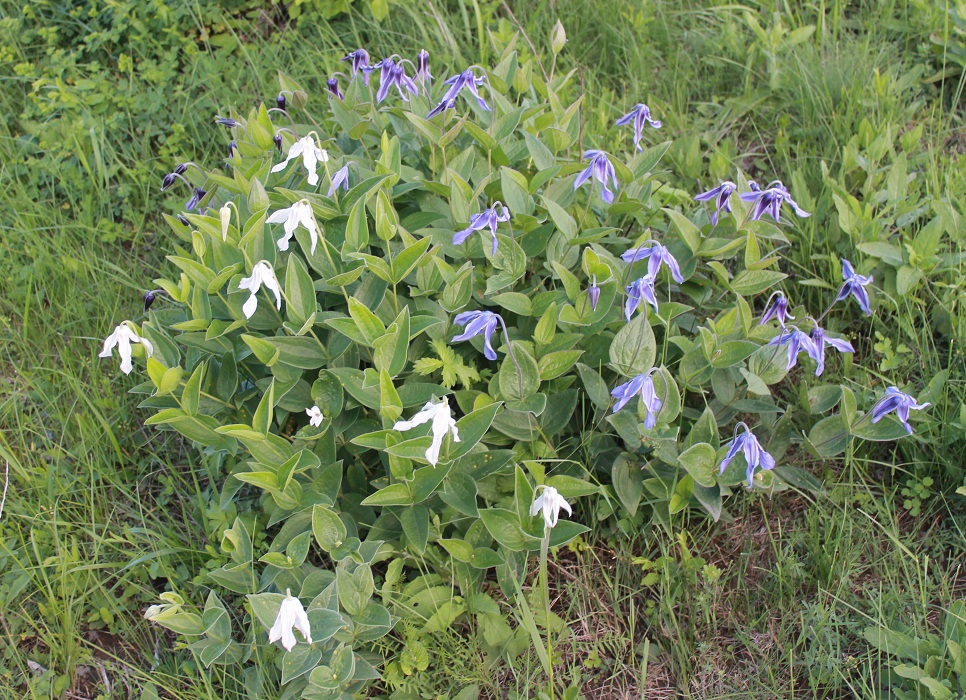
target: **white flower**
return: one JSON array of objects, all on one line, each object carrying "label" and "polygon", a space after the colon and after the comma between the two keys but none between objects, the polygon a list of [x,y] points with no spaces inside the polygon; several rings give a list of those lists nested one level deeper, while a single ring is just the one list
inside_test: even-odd
[{"label": "white flower", "polygon": [[307,643],[312,644],[310,625],[307,615],[299,599],[291,596],[287,589],[286,596],[282,602],[276,619],[269,633],[269,643],[281,640],[283,647],[289,652],[296,646],[297,641],[293,633],[293,627],[299,630]]},{"label": "white flower", "polygon": [[448,432],[452,434],[454,442],[460,442],[456,421],[452,417],[447,398],[444,397],[440,403],[429,402],[411,419],[407,421],[398,421],[392,428],[398,431],[406,431],[432,420],[432,433],[433,439],[431,445],[425,453],[427,460],[435,467],[438,461],[443,439]]},{"label": "white flower", "polygon": [[102,351],[99,353],[99,357],[106,358],[112,356],[112,350],[116,345],[121,361],[120,368],[126,375],[132,371],[132,350],[131,343],[142,343],[149,358],[153,353],[153,346],[151,342],[139,336],[133,329],[131,322],[125,321],[115,329],[113,333],[105,339]]},{"label": "white flower", "polygon": [[317,162],[328,162],[328,154],[324,149],[320,149],[311,134],[296,141],[290,148],[284,162],[277,164],[272,168],[271,172],[279,172],[285,169],[289,162],[293,159],[301,156],[305,167],[308,172],[308,183],[313,186],[318,185]]},{"label": "white flower", "polygon": [[306,409],[306,413],[309,417],[309,422],[311,426],[318,427],[322,424],[324,417],[319,407],[316,405]]},{"label": "white flower", "polygon": [[554,487],[543,485],[538,485],[535,490],[535,494],[542,489],[542,493],[534,499],[529,515],[533,516],[542,510],[542,515],[547,528],[552,528],[557,524],[560,510],[566,510],[567,514],[572,516],[572,510],[570,505],[558,492]]},{"label": "white flower", "polygon": [[254,265],[251,276],[239,280],[239,290],[247,289],[252,293],[243,306],[243,314],[250,319],[257,309],[257,293],[262,284],[273,292],[276,299],[277,308],[281,309],[281,293],[278,281],[272,268],[268,262],[263,260]]},{"label": "white flower", "polygon": [[266,221],[273,224],[284,223],[284,236],[278,240],[278,248],[282,251],[288,250],[290,240],[299,224],[308,230],[311,240],[311,248],[310,253],[314,254],[319,235],[318,227],[313,215],[311,204],[305,199],[295,203],[291,207],[274,212]]}]

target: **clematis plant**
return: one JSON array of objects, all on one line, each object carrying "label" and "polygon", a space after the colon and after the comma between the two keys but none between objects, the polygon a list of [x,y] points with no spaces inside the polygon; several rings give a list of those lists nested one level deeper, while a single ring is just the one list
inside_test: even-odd
[{"label": "clematis plant", "polygon": [[663,264],[667,266],[674,280],[680,284],[684,282],[683,276],[679,265],[677,261],[667,248],[658,242],[648,241],[636,248],[627,251],[620,257],[626,262],[631,263],[646,259],[648,263],[648,275],[655,278]]},{"label": "clematis plant", "polygon": [[661,121],[652,119],[649,107],[643,103],[639,103],[632,108],[630,112],[620,118],[616,121],[616,125],[621,126],[633,123],[634,129],[634,143],[637,151],[642,151],[643,149],[640,143],[643,137],[644,126],[649,124],[652,128],[659,129],[662,125]]},{"label": "clematis plant", "polygon": [[843,353],[855,353],[854,348],[849,341],[839,338],[829,337],[822,328],[816,325],[812,330],[810,335],[814,348],[814,353],[813,358],[817,364],[815,376],[819,376],[824,372],[825,364],[825,353],[826,347],[831,347]]},{"label": "clematis plant", "polygon": [[608,186],[611,181],[614,187],[618,187],[616,172],[606,153],[600,150],[591,149],[584,152],[583,158],[590,161],[588,167],[579,174],[574,183],[575,190],[592,178],[601,185],[601,197],[608,204],[613,203],[614,193]]},{"label": "clematis plant", "polygon": [[491,233],[492,243],[492,255],[495,255],[498,249],[497,228],[499,223],[510,221],[510,212],[501,202],[497,201],[489,208],[480,213],[471,215],[470,224],[467,228],[455,233],[452,241],[454,245],[462,245],[474,231],[480,231],[488,227]]},{"label": "clematis plant", "polygon": [[404,432],[427,422],[431,422],[432,443],[425,453],[426,460],[433,466],[437,465],[443,440],[447,434],[451,434],[454,442],[460,442],[458,429],[452,416],[447,397],[443,397],[439,403],[427,402],[419,412],[409,420],[395,422],[393,430]]},{"label": "clematis plant", "polygon": [[292,629],[297,629],[302,635],[308,644],[312,643],[310,624],[307,614],[299,599],[291,596],[290,590],[286,590],[286,595],[281,604],[274,624],[269,632],[269,643],[281,641],[283,647],[290,652],[297,645],[297,641]]},{"label": "clematis plant", "polygon": [[319,406],[315,405],[305,410],[309,418],[310,425],[314,427],[320,427],[324,419],[323,414]]},{"label": "clematis plant", "polygon": [[304,199],[294,203],[291,207],[278,210],[273,213],[266,219],[267,223],[274,224],[283,223],[284,234],[277,242],[278,250],[285,251],[289,250],[290,241],[297,227],[301,225],[309,232],[311,243],[310,254],[314,254],[320,233],[319,228],[314,216],[311,204]]},{"label": "clematis plant", "polygon": [[543,518],[545,526],[548,531],[557,525],[560,510],[565,510],[568,515],[572,515],[572,509],[569,503],[559,493],[555,487],[540,484],[534,490],[535,497],[530,509],[530,517],[534,516],[540,513]]},{"label": "clematis plant", "polygon": [[780,219],[780,215],[782,203],[787,202],[792,208],[798,217],[809,217],[810,213],[804,211],[792,198],[790,193],[781,181],[775,180],[763,189],[753,181],[749,182],[752,192],[739,194],[742,200],[752,203],[751,220],[759,220],[764,213],[769,213],[777,223]]},{"label": "clematis plant", "polygon": [[626,287],[627,298],[624,311],[625,315],[625,319],[629,322],[634,312],[640,305],[642,301],[649,303],[653,306],[656,314],[659,310],[659,306],[656,298],[655,289],[655,283],[653,275],[648,274],[636,280]]},{"label": "clematis plant", "polygon": [[[746,424],[742,422],[735,426],[735,434],[729,445],[726,455],[719,465],[719,473],[723,474],[729,464],[739,451],[743,452],[747,463],[746,476],[749,488],[753,488],[755,468],[760,468],[766,470],[772,470],[775,466],[775,460],[761,445],[757,438]],[[742,427],[744,432],[737,434]]]},{"label": "clematis plant", "polygon": [[776,291],[770,296],[759,322],[759,325],[764,325],[774,318],[778,321],[780,327],[784,330],[786,319],[795,320],[795,317],[788,314],[788,301],[784,294],[780,291]]},{"label": "clematis plant", "polygon": [[797,365],[798,355],[803,349],[807,354],[818,362],[819,360],[817,348],[811,337],[796,327],[792,326],[793,327],[783,328],[779,335],[774,338],[767,343],[768,346],[774,346],[779,347],[787,344],[788,357],[786,370],[790,370]]},{"label": "clematis plant", "polygon": [[282,296],[279,284],[271,265],[266,261],[262,260],[254,265],[250,276],[240,280],[238,290],[250,290],[250,296],[243,306],[243,312],[246,318],[251,318],[257,309],[257,292],[263,285],[275,295],[277,309],[281,309]]},{"label": "clematis plant", "polygon": [[332,197],[336,190],[340,187],[346,191],[349,191],[348,174],[348,163],[332,175],[331,181],[327,196]]},{"label": "clematis plant", "polygon": [[114,332],[105,339],[102,350],[98,357],[105,358],[110,357],[115,346],[121,359],[120,368],[125,374],[130,374],[133,368],[132,363],[132,343],[139,343],[144,347],[147,357],[151,357],[154,351],[152,343],[138,334],[135,330],[134,324],[129,321],[125,321],[115,328]]},{"label": "clematis plant", "polygon": [[478,88],[486,82],[485,74],[477,77],[472,67],[447,79],[444,84],[449,86],[438,104],[427,115],[427,119],[431,118],[444,111],[455,107],[455,100],[465,88],[475,97],[480,108],[486,111],[492,110],[479,93]]},{"label": "clematis plant", "polygon": [[284,161],[275,165],[270,171],[274,173],[283,171],[291,160],[301,157],[308,174],[307,180],[309,185],[316,186],[319,180],[317,170],[319,161],[323,163],[328,162],[328,153],[317,145],[314,132],[295,141],[289,149]]},{"label": "clematis plant", "polygon": [[894,386],[887,388],[885,394],[875,405],[872,410],[872,424],[877,423],[889,413],[894,412],[906,431],[911,434],[913,430],[908,421],[911,410],[921,410],[930,406],[928,402],[920,404],[910,395],[903,392]]},{"label": "clematis plant", "polygon": [[865,276],[857,274],[852,265],[848,260],[842,259],[841,263],[842,267],[842,271],[843,283],[833,303],[848,298],[850,295],[854,297],[860,307],[867,315],[871,315],[870,301],[866,287],[873,282],[873,276]]},{"label": "clematis plant", "polygon": [[493,312],[482,310],[459,313],[454,319],[454,323],[464,327],[464,332],[454,337],[451,342],[462,342],[480,335],[484,335],[484,356],[491,361],[497,359],[497,354],[491,343],[493,334],[497,327],[498,322],[502,321],[501,317]]},{"label": "clematis plant", "polygon": [[699,194],[693,198],[697,201],[703,202],[715,200],[715,209],[712,213],[711,218],[712,227],[716,226],[719,216],[722,211],[731,213],[732,209],[730,203],[730,197],[738,187],[732,181],[725,181],[716,187],[703,193]]},{"label": "clematis plant", "polygon": [[657,396],[652,377],[652,373],[657,370],[653,369],[645,373],[637,376],[627,382],[616,387],[611,392],[611,396],[616,399],[613,409],[615,414],[636,396],[640,396],[645,410],[646,416],[643,424],[645,429],[650,430],[656,425],[656,417],[662,406],[662,400]]}]

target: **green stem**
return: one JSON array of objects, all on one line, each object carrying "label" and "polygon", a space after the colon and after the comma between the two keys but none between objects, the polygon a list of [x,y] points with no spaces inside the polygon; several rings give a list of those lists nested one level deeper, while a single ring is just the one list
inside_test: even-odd
[{"label": "green stem", "polygon": [[551,606],[548,577],[548,553],[551,528],[546,527],[545,535],[541,542],[539,578],[545,605],[545,624],[548,662],[548,687],[550,700],[554,700],[553,658],[552,653],[551,624]]}]

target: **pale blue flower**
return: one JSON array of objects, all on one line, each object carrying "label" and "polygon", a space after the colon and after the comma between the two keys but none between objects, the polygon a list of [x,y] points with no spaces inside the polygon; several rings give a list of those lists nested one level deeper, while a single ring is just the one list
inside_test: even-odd
[{"label": "pale blue flower", "polygon": [[497,201],[489,208],[480,213],[471,216],[469,227],[461,231],[455,233],[452,241],[454,245],[462,245],[472,233],[490,227],[492,241],[492,255],[496,254],[498,248],[497,229],[499,223],[510,221],[510,212],[501,202]]},{"label": "pale blue flower", "polygon": [[912,434],[913,430],[908,422],[910,409],[920,410],[932,405],[928,403],[919,404],[912,396],[901,391],[896,386],[888,387],[883,398],[879,400],[872,410],[872,423],[876,423],[889,413],[895,411],[896,415],[908,433]]},{"label": "pale blue flower", "polygon": [[744,201],[753,203],[751,220],[759,220],[764,213],[769,213],[776,222],[780,219],[781,204],[786,201],[793,209],[796,215],[800,217],[809,217],[810,213],[803,211],[792,198],[790,193],[780,180],[772,181],[764,190],[753,181],[749,182],[752,191],[748,193],[741,193],[740,198]]},{"label": "pale blue flower", "polygon": [[491,361],[497,359],[497,354],[491,343],[493,334],[498,324],[502,319],[494,312],[482,310],[461,312],[454,319],[454,323],[464,327],[464,332],[451,339],[452,343],[465,341],[480,335],[484,335],[484,356]]},{"label": "pale blue flower", "polygon": [[737,187],[732,181],[724,181],[719,186],[698,195],[693,198],[697,201],[706,201],[715,200],[716,207],[711,216],[712,227],[716,226],[719,214],[723,211],[731,213],[730,197]]},{"label": "pale blue flower", "polygon": [[742,422],[736,427],[744,427],[744,433],[734,437],[730,443],[728,451],[719,468],[719,474],[723,474],[732,459],[736,456],[739,451],[743,451],[747,464],[746,477],[750,489],[753,485],[754,470],[758,467],[767,470],[772,470],[775,466],[775,460],[761,445],[750,429]]},{"label": "pale blue flower", "polygon": [[643,130],[646,123],[656,129],[661,128],[662,123],[651,118],[650,110],[646,104],[639,103],[627,114],[617,120],[616,125],[620,126],[629,124],[633,121],[634,129],[634,143],[637,151],[643,150],[640,144],[643,137]]},{"label": "pale blue flower", "polygon": [[850,295],[854,296],[860,307],[867,315],[871,315],[870,301],[868,293],[865,287],[873,282],[873,276],[863,276],[856,273],[851,263],[848,260],[842,259],[842,268],[843,284],[835,300],[836,302],[845,299]]},{"label": "pale blue flower", "polygon": [[613,413],[617,412],[636,396],[640,396],[644,405],[646,414],[644,424],[645,429],[649,430],[653,428],[656,423],[656,417],[663,403],[656,393],[652,377],[653,370],[646,373],[637,376],[625,383],[614,388],[611,392],[612,397],[616,399],[613,409]]},{"label": "pale blue flower", "polygon": [[626,262],[631,263],[646,259],[648,260],[648,275],[656,278],[662,263],[667,265],[674,280],[678,283],[683,283],[684,279],[678,263],[674,257],[666,247],[655,241],[647,241],[641,246],[626,251],[621,257]]},{"label": "pale blue flower", "polygon": [[643,277],[636,280],[626,287],[628,297],[625,303],[625,318],[629,322],[633,313],[641,303],[642,300],[652,305],[657,314],[659,307],[655,294],[654,279],[652,275],[648,274]]},{"label": "pale blue flower", "polygon": [[589,166],[578,175],[574,183],[575,190],[592,178],[601,184],[601,196],[604,201],[609,204],[613,202],[614,194],[607,186],[611,180],[616,190],[619,184],[616,177],[616,172],[607,155],[604,151],[592,149],[584,152],[583,158],[591,160]]}]

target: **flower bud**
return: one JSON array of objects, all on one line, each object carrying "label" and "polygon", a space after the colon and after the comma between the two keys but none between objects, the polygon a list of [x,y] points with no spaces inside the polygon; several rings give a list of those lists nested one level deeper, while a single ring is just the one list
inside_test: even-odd
[{"label": "flower bud", "polygon": [[329,90],[332,95],[341,100],[344,99],[343,93],[341,91],[339,87],[338,78],[333,77],[327,80],[327,85]]},{"label": "flower bud", "polygon": [[160,188],[162,192],[164,191],[175,183],[177,177],[175,173],[168,173],[163,179],[162,184]]},{"label": "flower bud", "polygon": [[279,109],[284,110],[286,109],[286,99],[283,94],[279,94],[276,99],[276,103]]},{"label": "flower bud", "polygon": [[282,139],[280,134],[276,134],[273,138],[273,140],[278,151],[280,154],[282,151]]},{"label": "flower bud", "polygon": [[143,304],[144,312],[147,312],[155,301],[156,297],[155,293],[153,291],[149,291],[144,295]]},{"label": "flower bud", "polygon": [[233,128],[239,125],[236,120],[230,118],[216,117],[215,122],[220,125],[224,126],[228,128]]},{"label": "flower bud", "polygon": [[176,166],[173,172],[178,175],[183,175],[187,171],[188,167],[188,163],[181,163]]}]

